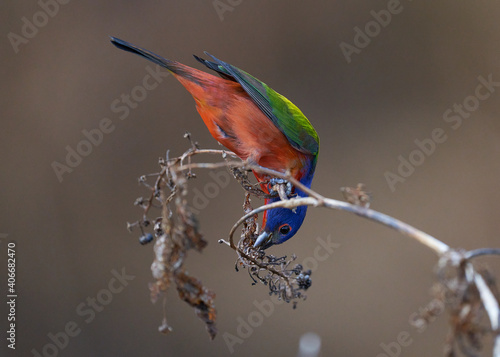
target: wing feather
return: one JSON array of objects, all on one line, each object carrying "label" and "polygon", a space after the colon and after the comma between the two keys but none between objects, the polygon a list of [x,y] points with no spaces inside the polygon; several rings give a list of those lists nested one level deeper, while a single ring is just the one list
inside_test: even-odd
[{"label": "wing feather", "polygon": [[195,56],[195,58],[209,68],[219,73],[224,78],[238,82],[259,108],[287,138],[291,145],[298,150],[312,155],[317,156],[319,149],[319,138],[315,130],[308,120],[298,107],[286,98],[272,89],[264,83],[246,72],[218,59],[206,52],[204,53],[212,58],[214,62],[208,61]]}]

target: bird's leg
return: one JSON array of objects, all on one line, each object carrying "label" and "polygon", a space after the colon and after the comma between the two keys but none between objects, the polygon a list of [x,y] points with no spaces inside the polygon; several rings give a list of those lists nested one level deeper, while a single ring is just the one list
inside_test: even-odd
[{"label": "bird's leg", "polygon": [[286,180],[279,178],[271,178],[268,184],[268,189],[270,194],[274,196],[275,195],[279,195],[281,200],[286,201],[284,200],[288,200],[292,192],[292,186],[290,182]]}]

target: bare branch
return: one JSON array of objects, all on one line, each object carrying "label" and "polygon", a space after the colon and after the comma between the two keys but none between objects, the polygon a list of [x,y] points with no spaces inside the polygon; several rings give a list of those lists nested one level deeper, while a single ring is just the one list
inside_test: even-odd
[{"label": "bare branch", "polygon": [[479,248],[481,249],[477,249],[469,251],[465,254],[466,259],[469,260],[476,257],[484,255],[500,255],[500,249],[490,248]]},{"label": "bare branch", "polygon": [[[157,280],[151,287],[151,295],[155,298],[172,284],[176,285],[180,298],[190,304],[205,323],[211,337],[216,335],[215,320],[214,294],[197,279],[187,274],[183,267],[187,250],[193,248],[201,251],[206,244],[198,230],[197,219],[188,206],[186,200],[188,179],[195,176],[194,169],[207,169],[228,168],[245,190],[244,214],[230,229],[228,242],[220,238],[219,243],[224,243],[237,252],[237,270],[240,265],[247,269],[254,283],[258,281],[268,285],[271,293],[288,302],[306,298],[302,293],[311,285],[310,271],[304,271],[300,264],[291,265],[296,258],[275,257],[252,247],[258,233],[257,214],[278,207],[293,209],[300,206],[321,207],[348,212],[391,228],[413,239],[434,251],[439,257],[437,273],[440,281],[439,299],[450,308],[451,330],[448,346],[450,353],[454,353],[454,345],[467,355],[475,355],[480,348],[480,338],[487,330],[495,334],[493,356],[500,357],[500,339],[499,335],[500,305],[495,284],[485,269],[475,269],[470,261],[474,258],[484,255],[500,255],[500,249],[485,248],[468,251],[454,249],[432,236],[404,222],[369,208],[371,197],[360,183],[354,188],[342,188],[343,195],[350,203],[325,197],[302,184],[287,172],[283,173],[240,160],[231,151],[199,149],[188,132],[185,136],[191,141],[191,147],[179,157],[160,159],[160,173],[142,176],[139,182],[151,191],[148,199],[139,198],[136,202],[143,210],[142,219],[129,225],[130,230],[138,226],[142,231],[141,243],[147,243],[151,234],[144,232],[151,222],[147,217],[157,200],[161,203],[162,215],[154,220],[154,232],[157,239],[155,246],[155,260],[152,267],[153,274]],[[259,188],[262,182],[252,183],[248,177],[249,170],[270,177],[268,183],[274,183],[268,194]],[[250,195],[267,198],[279,196],[281,200],[253,209],[250,204]],[[220,154],[224,161],[212,163],[192,162],[192,158],[199,154]],[[291,185],[309,195],[306,197],[289,198],[286,187]],[[479,324],[485,311],[489,319],[491,328],[486,329]],[[234,243],[234,233],[243,225],[239,243]],[[165,317],[160,330],[171,331]],[[149,175],[157,177],[151,186],[146,181]]]}]

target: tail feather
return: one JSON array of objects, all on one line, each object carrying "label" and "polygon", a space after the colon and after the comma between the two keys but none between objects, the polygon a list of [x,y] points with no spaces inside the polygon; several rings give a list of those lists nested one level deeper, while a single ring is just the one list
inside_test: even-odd
[{"label": "tail feather", "polygon": [[141,56],[156,64],[161,66],[167,69],[175,74],[188,78],[193,76],[193,72],[188,70],[190,68],[180,63],[162,57],[154,53],[142,48],[136,46],[128,42],[114,37],[110,37],[110,42],[118,48],[127,52],[130,52]]},{"label": "tail feather", "polygon": [[113,37],[111,37],[111,43],[120,49],[129,52],[139,55],[157,64],[170,70],[175,69],[175,62],[164,58],[149,51],[136,46],[126,41]]}]

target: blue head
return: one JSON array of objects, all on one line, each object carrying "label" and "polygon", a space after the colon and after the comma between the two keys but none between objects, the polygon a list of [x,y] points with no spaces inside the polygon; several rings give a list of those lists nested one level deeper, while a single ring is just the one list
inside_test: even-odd
[{"label": "blue head", "polygon": [[[285,208],[276,208],[268,210],[264,213],[263,224],[263,228],[254,245],[255,248],[266,249],[273,245],[280,244],[291,238],[297,233],[305,218],[307,210],[307,206],[299,206],[292,210]],[[313,178],[316,161],[315,159],[306,164],[303,171],[304,173],[300,182],[309,188]],[[295,194],[299,197],[308,197],[305,193],[300,190],[295,188]],[[266,204],[280,201],[279,196],[266,200]]]},{"label": "blue head", "polygon": [[[277,208],[266,211],[263,224],[265,225],[263,230],[255,242],[254,247],[258,247],[261,249],[266,249],[273,245],[282,243],[293,237],[297,232],[303,223],[307,210],[307,206],[300,206],[294,210],[283,208]],[[266,203],[272,203],[280,200],[279,197],[270,200],[266,200]]]}]

